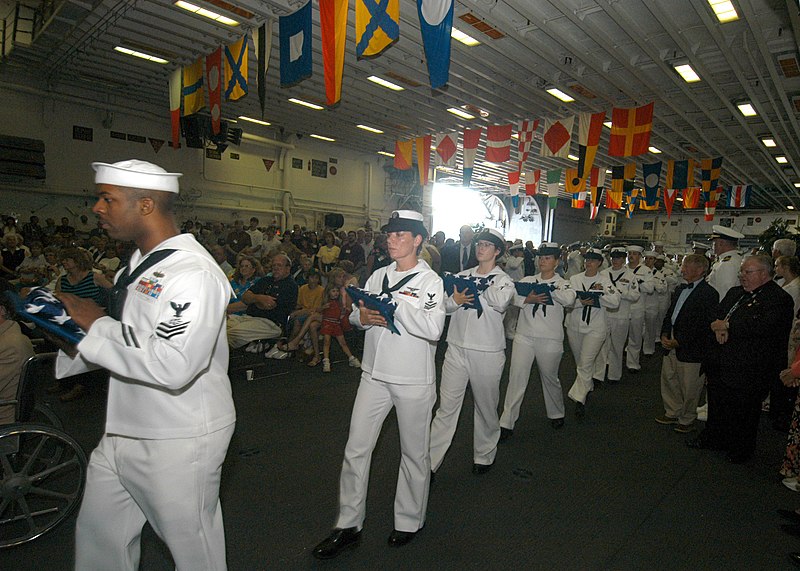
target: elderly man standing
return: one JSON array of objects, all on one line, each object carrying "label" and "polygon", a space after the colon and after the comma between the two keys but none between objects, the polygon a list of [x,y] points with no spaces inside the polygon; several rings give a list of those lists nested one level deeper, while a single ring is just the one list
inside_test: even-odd
[{"label": "elderly man standing", "polygon": [[[792,257],[795,256],[797,245],[795,241],[789,238],[782,238],[775,241],[772,245],[772,252],[771,252],[773,260],[778,260],[776,259],[782,256],[788,256]],[[776,275],[774,279],[779,285],[784,286],[784,277]]]},{"label": "elderly man standing", "polygon": [[450,246],[445,246],[441,252],[441,270],[444,272],[457,273],[474,267],[478,265],[473,242],[474,234],[472,227],[468,225],[463,225],[459,231],[459,241]]},{"label": "elderly man standing", "polygon": [[661,392],[665,413],[655,420],[660,424],[675,425],[675,432],[686,433],[694,431],[694,422],[697,416],[696,410],[704,380],[700,372],[702,360],[714,339],[710,327],[719,298],[716,290],[703,279],[708,269],[708,260],[704,256],[693,254],[685,257],[681,267],[681,273],[686,283],[677,288],[661,326],[661,343],[665,351],[662,362],[661,379]]},{"label": "elderly man standing", "polygon": [[234,427],[235,413],[227,371],[228,349],[225,337],[225,315],[232,288],[216,263],[191,234],[179,234],[172,212],[179,191],[178,176],[145,161],[131,160],[113,164],[93,163],[98,199],[92,210],[113,239],[134,242],[138,249],[132,254],[129,267],[118,273],[111,297],[108,314],[91,300],[59,293],[69,314],[87,334],[79,344],[59,353],[56,364],[56,377],[62,378],[100,367],[110,370],[105,433],[92,454],[87,473],[86,491],[76,523],[76,571],[138,570],[143,523],[148,522],[170,550],[177,569],[226,570],[225,540],[219,493],[222,465]]},{"label": "elderly man standing", "polygon": [[707,364],[709,409],[707,426],[697,438],[687,443],[690,447],[725,450],[731,463],[744,463],[751,457],[755,448],[761,402],[768,392],[770,380],[779,376],[781,370],[785,368],[789,332],[791,328],[793,304],[791,296],[772,280],[772,259],[767,256],[748,256],[742,264],[739,276],[742,285],[731,288],[716,309],[716,320],[710,324],[716,337],[708,356]]}]

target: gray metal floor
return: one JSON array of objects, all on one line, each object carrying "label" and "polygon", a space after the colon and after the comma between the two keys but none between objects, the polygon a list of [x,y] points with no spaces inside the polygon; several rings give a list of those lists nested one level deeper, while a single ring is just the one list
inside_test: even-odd
[{"label": "gray metal floor", "polygon": [[[775,508],[800,506],[800,495],[783,488],[778,472],[786,437],[763,424],[756,458],[744,465],[730,465],[721,453],[690,450],[683,445],[686,438],[652,420],[662,412],[658,383],[659,357],[645,359],[643,372],[590,395],[585,421],[577,422],[568,403],[567,426],[555,432],[545,417],[541,389],[535,367],[514,437],[501,445],[494,470],[480,477],[471,475],[472,407],[468,392],[455,440],[432,488],[426,526],[410,545],[391,550],[385,541],[392,528],[392,502],[400,457],[395,417],[390,414],[374,455],[362,545],[329,562],[316,562],[309,553],[315,544],[326,536],[336,516],[338,476],[359,372],[340,360],[329,375],[294,361],[264,361],[243,352],[232,356],[231,374],[239,421],[224,470],[222,496],[226,528],[229,569],[237,571],[323,569],[501,569],[686,569],[791,569],[786,553],[800,550],[800,541],[781,533]],[[75,516],[54,531],[24,546],[0,552],[1,570],[71,570]],[[51,398],[68,431],[89,451],[102,433],[103,393],[97,389],[83,399],[64,405]],[[146,527],[141,570],[165,571],[174,569],[166,549]],[[562,362],[561,377],[565,395],[574,377],[573,359],[567,351]],[[255,368],[255,381],[245,381],[244,369]]]}]

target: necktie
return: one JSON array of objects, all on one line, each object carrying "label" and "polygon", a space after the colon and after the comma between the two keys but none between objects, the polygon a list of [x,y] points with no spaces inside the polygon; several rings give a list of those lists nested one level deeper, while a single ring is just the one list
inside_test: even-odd
[{"label": "necktie", "polygon": [[464,247],[462,258],[461,268],[462,270],[466,269],[467,266],[469,262],[469,245],[465,246]]}]

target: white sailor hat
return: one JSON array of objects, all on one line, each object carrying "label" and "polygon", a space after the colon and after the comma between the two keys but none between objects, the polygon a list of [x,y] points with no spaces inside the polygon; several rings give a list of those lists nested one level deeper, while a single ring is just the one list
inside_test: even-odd
[{"label": "white sailor hat", "polygon": [[593,259],[594,260],[602,261],[604,258],[602,250],[595,248],[589,248],[584,255],[584,258],[587,260]]},{"label": "white sailor hat", "polygon": [[701,242],[693,241],[692,244],[692,249],[710,250],[710,245]]},{"label": "white sailor hat", "polygon": [[640,254],[644,252],[644,248],[642,246],[636,245],[630,245],[628,246],[627,247],[627,251],[630,252],[636,252],[640,253]]},{"label": "white sailor hat", "polygon": [[643,254],[644,257],[651,257],[656,258],[658,255],[655,251],[649,250],[648,251],[644,251]]},{"label": "white sailor hat", "polygon": [[537,250],[537,255],[542,256],[552,256],[559,257],[561,254],[561,252],[559,244],[554,242],[542,242]]},{"label": "white sailor hat", "polygon": [[735,242],[745,237],[742,233],[727,227],[719,225],[714,225],[712,228],[712,233],[710,236],[710,240],[717,239],[723,239]]},{"label": "white sailor hat", "polygon": [[657,254],[656,258],[659,260],[665,261],[667,260],[667,256],[664,254]]},{"label": "white sailor hat", "polygon": [[111,164],[94,161],[91,165],[95,172],[95,184],[106,184],[123,187],[179,193],[178,179],[183,173],[170,173],[156,165],[142,160],[132,159]]},{"label": "white sailor hat", "polygon": [[383,233],[393,232],[407,231],[424,236],[422,238],[427,238],[428,234],[424,224],[422,214],[416,211],[410,210],[394,210],[391,215],[388,223],[381,228]]},{"label": "white sailor hat", "polygon": [[627,249],[624,247],[619,246],[621,247],[614,247],[612,248],[610,253],[610,257],[614,258],[615,257],[627,257]]},{"label": "white sailor hat", "polygon": [[652,243],[654,247],[664,246],[664,242],[662,241],[653,241],[653,243]]},{"label": "white sailor hat", "polygon": [[504,235],[494,228],[485,228],[475,235],[473,240],[476,244],[479,241],[483,240],[493,243],[499,250],[502,255],[505,251],[506,245]]},{"label": "white sailor hat", "polygon": [[524,245],[521,243],[515,243],[509,248],[509,252],[513,252],[520,251],[524,250]]}]

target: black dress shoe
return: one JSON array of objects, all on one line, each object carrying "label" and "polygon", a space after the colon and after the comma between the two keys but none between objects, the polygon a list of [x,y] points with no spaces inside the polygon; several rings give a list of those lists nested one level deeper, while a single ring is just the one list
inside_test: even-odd
[{"label": "black dress shoe", "polygon": [[800,553],[796,552],[792,552],[794,553],[789,553],[788,556],[790,560],[795,566],[800,567]]},{"label": "black dress shoe", "polygon": [[583,403],[577,402],[575,404],[575,415],[578,420],[582,420],[585,416],[585,406]]},{"label": "black dress shoe", "polygon": [[403,531],[393,530],[388,538],[387,542],[390,547],[400,547],[405,545],[412,541],[416,534],[416,532],[407,532]]},{"label": "black dress shoe", "polygon": [[514,430],[502,427],[501,426],[499,441],[502,442],[507,440],[512,437]]},{"label": "black dress shoe", "polygon": [[562,418],[551,419],[551,425],[553,429],[561,429],[564,425],[565,424],[563,416]]},{"label": "black dress shoe", "polygon": [[783,524],[780,526],[783,532],[796,537],[800,537],[800,524]]},{"label": "black dress shoe", "polygon": [[476,475],[481,475],[486,473],[491,470],[494,464],[483,465],[485,464],[473,464],[472,473]]},{"label": "black dress shoe", "polygon": [[600,390],[604,387],[605,383],[603,380],[593,378],[593,385],[595,389],[599,389]]},{"label": "black dress shoe", "polygon": [[638,374],[640,371],[640,369],[626,368],[626,371],[630,374]]},{"label": "black dress shoe", "polygon": [[357,547],[360,541],[361,531],[354,527],[342,529],[334,529],[329,536],[315,547],[312,553],[315,558],[320,559],[331,559],[336,557],[344,550]]},{"label": "black dress shoe", "polygon": [[800,514],[792,510],[779,509],[776,510],[778,514],[786,519],[800,525]]}]

